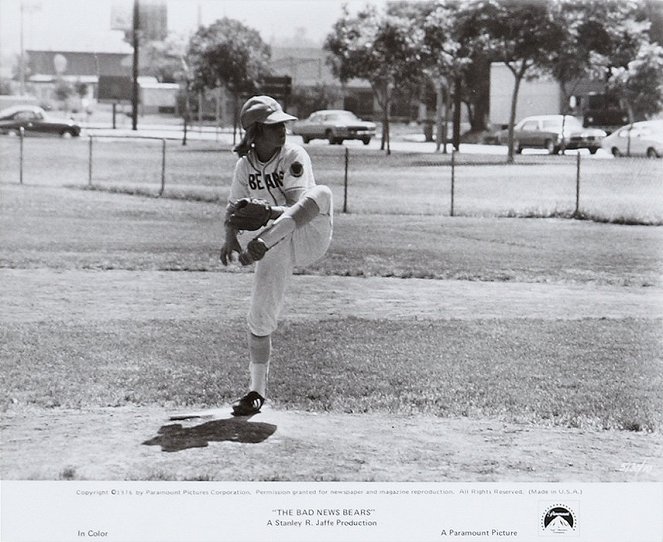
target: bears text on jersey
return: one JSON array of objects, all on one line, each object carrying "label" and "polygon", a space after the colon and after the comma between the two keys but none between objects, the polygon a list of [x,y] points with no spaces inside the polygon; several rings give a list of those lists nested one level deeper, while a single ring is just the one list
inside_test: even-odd
[{"label": "bears text on jersey", "polygon": [[265,173],[264,180],[261,173],[248,173],[248,181],[249,185],[252,190],[259,190],[267,188],[283,188],[284,186],[283,182],[284,174],[282,171],[276,171],[271,174],[269,173]]}]

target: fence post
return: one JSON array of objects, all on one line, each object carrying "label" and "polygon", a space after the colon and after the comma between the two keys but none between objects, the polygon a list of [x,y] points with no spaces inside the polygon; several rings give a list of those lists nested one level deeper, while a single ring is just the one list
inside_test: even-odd
[{"label": "fence post", "polygon": [[88,186],[92,185],[93,160],[93,137],[94,136],[90,135],[89,140],[89,152],[88,163],[89,161],[88,168]]},{"label": "fence post", "polygon": [[347,213],[347,206],[348,184],[348,179],[349,157],[349,151],[348,147],[345,147],[345,156],[344,179],[344,194],[343,213]]},{"label": "fence post", "polygon": [[576,167],[576,200],[574,216],[579,216],[580,200],[580,182],[581,160],[581,155],[579,150],[577,154]]},{"label": "fence post", "polygon": [[454,217],[454,208],[455,186],[455,158],[456,152],[453,148],[451,155],[451,189],[450,216]]},{"label": "fence post", "polygon": [[161,187],[159,195],[163,195],[165,188],[165,182],[166,160],[166,140],[165,137],[162,141],[162,160],[161,183]]},{"label": "fence post", "polygon": [[19,130],[20,142],[20,158],[19,168],[20,170],[19,175],[19,179],[21,186],[23,183],[23,174],[24,152],[24,128],[20,126]]}]

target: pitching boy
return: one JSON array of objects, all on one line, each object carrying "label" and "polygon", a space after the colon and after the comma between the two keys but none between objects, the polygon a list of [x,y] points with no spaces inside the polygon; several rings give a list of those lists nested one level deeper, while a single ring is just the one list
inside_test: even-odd
[{"label": "pitching boy", "polygon": [[[316,185],[309,155],[301,146],[286,142],[286,122],[297,118],[284,112],[279,103],[269,96],[253,96],[243,106],[240,113],[240,122],[245,131],[244,137],[234,150],[240,157],[236,164],[224,221],[225,241],[219,257],[225,266],[233,260],[233,253],[237,251],[241,265],[256,263],[248,320],[248,340],[250,383],[248,393],[232,404],[233,414],[242,416],[256,414],[264,404],[272,345],[271,336],[276,329],[283,305],[286,288],[294,267],[309,265],[324,255],[330,244],[333,226],[333,210],[332,195],[328,186]],[[257,231],[243,250],[238,239],[240,231]]]}]

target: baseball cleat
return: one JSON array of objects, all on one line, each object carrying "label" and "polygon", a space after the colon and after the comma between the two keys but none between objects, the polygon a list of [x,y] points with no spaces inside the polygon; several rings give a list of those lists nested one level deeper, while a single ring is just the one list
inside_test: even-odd
[{"label": "baseball cleat", "polygon": [[232,404],[233,415],[238,416],[247,416],[259,413],[262,406],[264,404],[265,398],[255,391],[251,391]]},{"label": "baseball cleat", "polygon": [[260,238],[255,238],[249,242],[246,249],[240,254],[239,259],[240,263],[245,266],[260,260],[263,258],[268,249],[268,248],[264,241]]}]

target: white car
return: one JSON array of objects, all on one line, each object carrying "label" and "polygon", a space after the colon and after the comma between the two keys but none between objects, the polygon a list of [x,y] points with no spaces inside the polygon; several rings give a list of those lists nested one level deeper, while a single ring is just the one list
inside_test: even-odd
[{"label": "white car", "polygon": [[327,139],[330,144],[341,144],[344,140],[359,139],[367,146],[376,133],[376,124],[359,118],[352,112],[344,110],[323,110],[312,113],[307,119],[295,121],[292,127],[292,133],[301,136],[305,144],[314,139]]},{"label": "white car", "polygon": [[663,120],[654,120],[631,123],[620,128],[607,137],[602,142],[602,148],[616,157],[621,156],[646,156],[652,158],[657,158],[663,156]]}]

